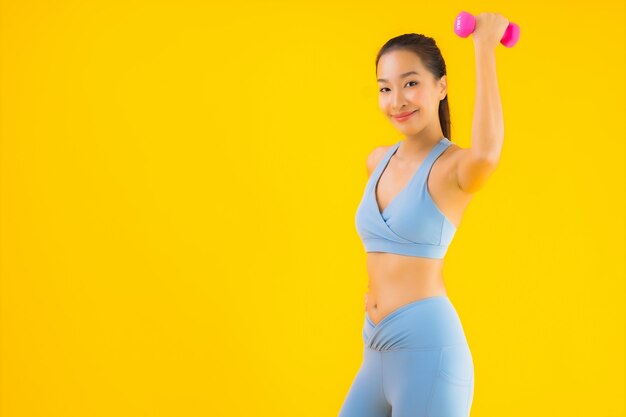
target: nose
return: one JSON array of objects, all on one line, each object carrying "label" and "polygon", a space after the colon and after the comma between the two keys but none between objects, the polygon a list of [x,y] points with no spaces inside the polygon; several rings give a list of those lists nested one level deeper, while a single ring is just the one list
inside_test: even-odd
[{"label": "nose", "polygon": [[404,106],[405,106],[406,102],[406,101],[401,91],[398,91],[393,93],[392,100],[392,106],[396,111],[396,113],[401,111]]}]

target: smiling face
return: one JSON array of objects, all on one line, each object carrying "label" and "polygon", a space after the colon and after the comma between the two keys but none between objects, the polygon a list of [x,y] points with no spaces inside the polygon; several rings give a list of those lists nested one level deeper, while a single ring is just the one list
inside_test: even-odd
[{"label": "smiling face", "polygon": [[[400,131],[407,135],[412,135],[425,129],[439,129],[440,125],[438,112],[440,100],[446,97],[447,91],[447,79],[445,75],[438,81],[431,72],[426,69],[418,55],[413,52],[405,50],[396,50],[384,54],[380,57],[377,67],[377,74],[379,93],[379,105],[381,110]],[[404,120],[398,120],[395,116],[403,113],[416,111],[412,116]]]}]

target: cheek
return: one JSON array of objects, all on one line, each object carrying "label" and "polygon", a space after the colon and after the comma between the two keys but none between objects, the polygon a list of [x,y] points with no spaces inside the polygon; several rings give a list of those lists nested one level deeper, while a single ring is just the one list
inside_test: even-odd
[{"label": "cheek", "polygon": [[[425,106],[428,101],[428,95],[424,90],[420,89],[414,89],[410,91],[407,91],[404,97],[408,102],[421,107]],[[390,94],[380,94],[378,98],[379,108],[382,110],[388,109],[393,103],[393,96]]]},{"label": "cheek", "polygon": [[426,97],[426,95],[424,91],[420,89],[414,89],[409,93],[407,97],[413,101],[418,102],[424,102]]}]

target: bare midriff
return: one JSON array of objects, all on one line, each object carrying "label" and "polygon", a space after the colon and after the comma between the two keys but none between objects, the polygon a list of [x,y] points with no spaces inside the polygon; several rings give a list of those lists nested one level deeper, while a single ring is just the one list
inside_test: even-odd
[{"label": "bare midriff", "polygon": [[366,295],[365,309],[371,321],[376,325],[387,315],[403,305],[425,298],[442,295],[447,295],[442,275],[443,259],[438,259],[408,256],[379,252],[367,252],[368,291]]}]

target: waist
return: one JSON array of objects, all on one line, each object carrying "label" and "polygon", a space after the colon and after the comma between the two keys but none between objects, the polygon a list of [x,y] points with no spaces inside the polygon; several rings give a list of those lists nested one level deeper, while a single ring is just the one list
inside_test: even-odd
[{"label": "waist", "polygon": [[442,274],[443,261],[439,259],[408,257],[385,253],[369,253],[367,265],[368,275],[368,288],[366,302],[366,310],[376,323],[396,308],[406,303],[433,296],[447,295]]},{"label": "waist", "polygon": [[366,259],[366,265],[368,274],[371,280],[380,281],[432,280],[442,276],[443,264],[443,259],[408,256],[401,255],[393,253],[375,252],[368,252]]},{"label": "waist", "polygon": [[377,324],[397,309],[407,304],[421,301],[433,297],[447,297],[447,293],[444,287],[434,287],[432,288],[411,288],[407,289],[395,288],[386,288],[382,291],[378,290],[368,290],[365,309],[373,324]]}]

